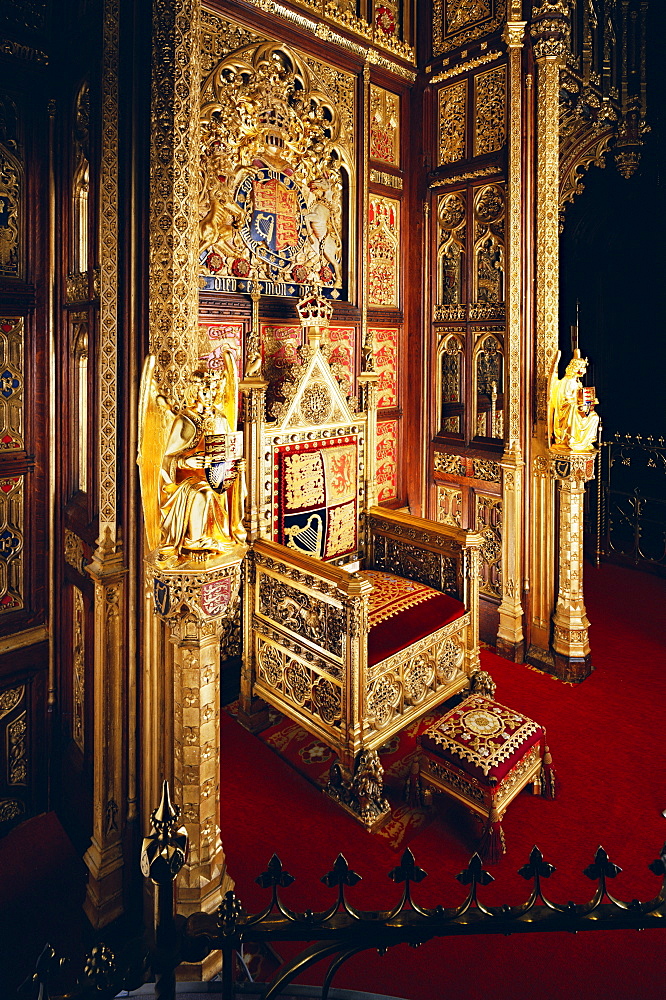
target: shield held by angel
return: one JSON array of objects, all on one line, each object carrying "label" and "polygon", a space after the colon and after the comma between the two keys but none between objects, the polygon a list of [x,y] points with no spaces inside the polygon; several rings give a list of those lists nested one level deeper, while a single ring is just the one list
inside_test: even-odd
[{"label": "shield held by angel", "polygon": [[143,369],[140,396],[140,434],[138,460],[148,547],[163,561],[204,561],[209,556],[230,552],[237,544],[245,542],[246,534],[243,522],[245,487],[242,458],[242,434],[236,431],[238,403],[238,378],[233,353],[229,348],[223,350],[220,369],[199,369],[192,373],[190,398],[182,409],[171,406],[154,379],[155,357],[149,355]]}]

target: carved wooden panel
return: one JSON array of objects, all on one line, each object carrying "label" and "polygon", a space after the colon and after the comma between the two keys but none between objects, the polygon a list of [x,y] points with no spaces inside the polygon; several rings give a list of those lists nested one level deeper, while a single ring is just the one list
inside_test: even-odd
[{"label": "carved wooden panel", "polygon": [[24,530],[25,476],[20,475],[0,477],[0,616],[23,608],[25,602],[24,557],[25,539]]},{"label": "carved wooden panel", "polygon": [[378,487],[378,499],[380,503],[389,501],[397,498],[398,492],[397,465],[397,429],[398,423],[395,419],[377,422],[377,462],[376,475]]},{"label": "carved wooden panel", "polygon": [[22,317],[0,317],[0,452],[9,452],[24,449],[24,321]]},{"label": "carved wooden panel", "polygon": [[484,540],[481,550],[481,568],[480,593],[497,599],[501,599],[501,553],[502,531],[502,499],[496,496],[476,492],[475,497],[475,526],[477,531],[482,534]]},{"label": "carved wooden panel", "polygon": [[355,326],[345,326],[334,324],[329,327],[327,341],[331,349],[329,360],[332,365],[340,365],[345,372],[352,386],[354,385],[356,357],[356,344],[357,334]]},{"label": "carved wooden panel", "polygon": [[371,332],[373,336],[375,369],[379,375],[378,384],[378,409],[392,408],[398,405],[398,359],[399,329],[395,327],[372,327]]},{"label": "carved wooden panel", "polygon": [[503,147],[506,137],[506,67],[502,65],[478,74],[474,77],[474,130],[473,155],[476,156],[498,151]]},{"label": "carved wooden panel", "polygon": [[439,165],[445,165],[459,161],[465,158],[466,131],[467,82],[463,81],[440,89],[438,97],[439,117],[439,126],[438,161]]},{"label": "carved wooden panel", "polygon": [[210,368],[219,367],[222,363],[221,357],[223,348],[228,346],[233,351],[236,361],[239,377],[242,377],[243,365],[243,343],[244,323],[242,319],[219,322],[200,317],[199,326],[200,341],[199,346],[199,359]]},{"label": "carved wooden panel", "polygon": [[5,654],[0,659],[0,837],[11,827],[44,808],[46,743],[44,739],[46,724],[46,672],[47,646],[44,642]]},{"label": "carved wooden panel", "polygon": [[381,161],[396,167],[400,167],[400,100],[399,96],[375,85],[371,85],[370,92],[370,157],[375,160]]},{"label": "carved wooden panel", "polygon": [[400,213],[400,201],[376,195],[371,195],[368,216],[368,306],[373,307],[384,307],[397,308],[399,304],[400,282],[400,246],[401,236]]}]

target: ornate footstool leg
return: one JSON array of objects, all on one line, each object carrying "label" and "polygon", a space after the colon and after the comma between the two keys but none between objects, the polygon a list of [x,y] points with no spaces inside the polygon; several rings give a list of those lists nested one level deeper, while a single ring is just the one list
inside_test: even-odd
[{"label": "ornate footstool leg", "polygon": [[407,805],[412,808],[429,808],[432,804],[433,794],[432,789],[423,782],[421,776],[421,762],[418,758],[412,761],[409,772],[404,784],[403,793],[403,798]]}]

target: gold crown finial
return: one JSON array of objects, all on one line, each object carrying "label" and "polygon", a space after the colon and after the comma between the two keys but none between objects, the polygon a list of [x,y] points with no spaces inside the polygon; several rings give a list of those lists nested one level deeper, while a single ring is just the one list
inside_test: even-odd
[{"label": "gold crown finial", "polygon": [[327,328],[333,315],[333,306],[331,302],[325,299],[316,291],[300,299],[297,305],[297,310],[300,318],[302,329],[308,329],[315,328],[319,330],[323,328]]}]

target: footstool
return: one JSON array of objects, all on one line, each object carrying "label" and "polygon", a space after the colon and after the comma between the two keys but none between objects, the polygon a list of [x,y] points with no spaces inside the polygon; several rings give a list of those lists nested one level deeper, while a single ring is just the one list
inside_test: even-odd
[{"label": "footstool", "polygon": [[417,759],[418,781],[423,791],[431,789],[443,792],[463,803],[486,821],[478,852],[484,861],[495,862],[506,848],[501,822],[507,807],[523,788],[531,783],[534,791],[548,798],[555,798],[555,780],[544,728],[534,721],[486,696],[473,694],[444,715],[417,738],[420,749]]}]

